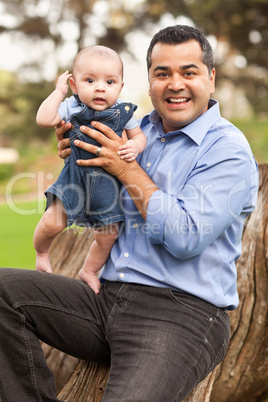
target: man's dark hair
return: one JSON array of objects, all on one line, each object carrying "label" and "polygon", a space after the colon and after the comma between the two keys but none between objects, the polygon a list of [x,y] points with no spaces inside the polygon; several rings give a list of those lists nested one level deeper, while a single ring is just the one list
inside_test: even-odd
[{"label": "man's dark hair", "polygon": [[208,67],[209,75],[214,67],[213,56],[213,52],[211,46],[208,41],[206,37],[196,28],[190,26],[184,25],[176,25],[174,26],[170,26],[163,29],[156,33],[152,39],[147,52],[147,67],[149,72],[152,63],[151,56],[153,48],[157,43],[161,43],[173,45],[184,43],[193,40],[197,41],[200,45],[202,52],[202,62]]}]

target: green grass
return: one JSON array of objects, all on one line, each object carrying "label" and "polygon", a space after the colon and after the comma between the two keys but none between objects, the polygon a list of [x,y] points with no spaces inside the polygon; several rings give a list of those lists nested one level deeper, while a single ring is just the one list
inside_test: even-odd
[{"label": "green grass", "polygon": [[0,205],[0,220],[1,224],[0,239],[1,248],[0,259],[0,267],[6,267],[25,268],[34,269],[35,265],[35,252],[33,246],[33,235],[35,228],[43,213],[43,203],[31,202],[26,203],[12,204],[11,206],[5,205]]}]

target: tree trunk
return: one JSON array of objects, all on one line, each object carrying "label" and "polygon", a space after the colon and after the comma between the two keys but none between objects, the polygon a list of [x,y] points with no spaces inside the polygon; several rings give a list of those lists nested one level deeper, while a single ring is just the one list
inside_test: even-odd
[{"label": "tree trunk", "polygon": [[[266,283],[268,274],[267,263],[268,255],[267,251],[268,221],[268,164],[260,165],[260,193],[256,209],[248,219],[243,233],[242,248],[242,254],[237,263],[240,304],[237,310],[230,313],[232,335],[226,356],[221,365],[194,389],[184,402],[209,402],[211,394],[211,402],[263,402],[268,400],[268,365],[267,308],[268,304]],[[76,277],[92,241],[92,232],[87,230],[80,232],[69,229],[55,239],[51,253],[52,263],[55,272],[68,276]],[[59,395],[60,399],[76,402],[99,402],[103,394],[109,371],[109,367],[102,367],[88,362],[80,361],[70,380]],[[56,376],[57,389],[61,388],[73,371],[77,361],[50,347],[44,345],[45,352],[49,363]]]},{"label": "tree trunk", "polygon": [[218,370],[211,397],[211,402],[260,402],[268,401],[268,328],[267,321],[268,299],[267,285],[268,273],[268,250],[267,246],[268,234],[268,164],[260,165],[260,182],[258,202],[255,211],[250,215],[243,233],[242,254],[236,265],[238,274],[238,288],[240,300],[239,308],[230,313],[231,329],[232,334],[227,353],[224,360]]},{"label": "tree trunk", "polygon": [[[67,229],[58,236],[57,236],[53,242],[51,250],[51,262],[54,273],[75,278],[78,277],[79,270],[82,266],[91,244],[93,240],[93,231],[89,229],[82,229],[76,228],[74,229]],[[75,368],[78,364],[79,360],[47,345],[48,344],[42,343],[42,345],[48,365],[54,373],[57,393],[63,388],[70,378],[73,373]]]},{"label": "tree trunk", "polygon": [[[70,380],[59,395],[59,399],[71,402],[100,402],[102,398],[109,375],[109,368],[88,362],[80,361],[73,375]],[[214,380],[216,375],[216,368],[199,384],[192,391],[182,402],[209,402]]]}]

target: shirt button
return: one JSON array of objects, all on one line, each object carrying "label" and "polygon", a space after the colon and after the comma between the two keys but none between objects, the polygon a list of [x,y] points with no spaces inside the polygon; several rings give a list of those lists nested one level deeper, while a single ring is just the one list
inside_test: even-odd
[{"label": "shirt button", "polygon": [[119,277],[120,275],[120,278],[124,278],[125,277],[124,273],[120,273]]},{"label": "shirt button", "polygon": [[147,165],[148,169],[151,165],[151,163],[147,163],[146,167]]},{"label": "shirt button", "polygon": [[167,140],[165,138],[161,138],[161,142],[163,143]]},{"label": "shirt button", "polygon": [[135,228],[137,228],[138,227],[138,223],[134,223],[133,226]]},{"label": "shirt button", "polygon": [[127,257],[125,258],[129,257],[129,253],[125,252],[127,253],[124,253],[124,257]]}]

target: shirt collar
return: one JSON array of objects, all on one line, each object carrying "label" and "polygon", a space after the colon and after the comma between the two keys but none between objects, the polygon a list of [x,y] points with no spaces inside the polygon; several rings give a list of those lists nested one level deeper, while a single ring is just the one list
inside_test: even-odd
[{"label": "shirt collar", "polygon": [[[211,127],[215,122],[219,120],[221,116],[220,115],[219,105],[217,101],[213,99],[209,99],[209,107],[207,111],[201,115],[191,123],[184,127],[183,129],[172,132],[172,135],[180,133],[184,133],[194,141],[198,145],[200,145],[205,136]],[[161,123],[161,118],[154,109],[147,117],[152,124],[155,125]]]}]

